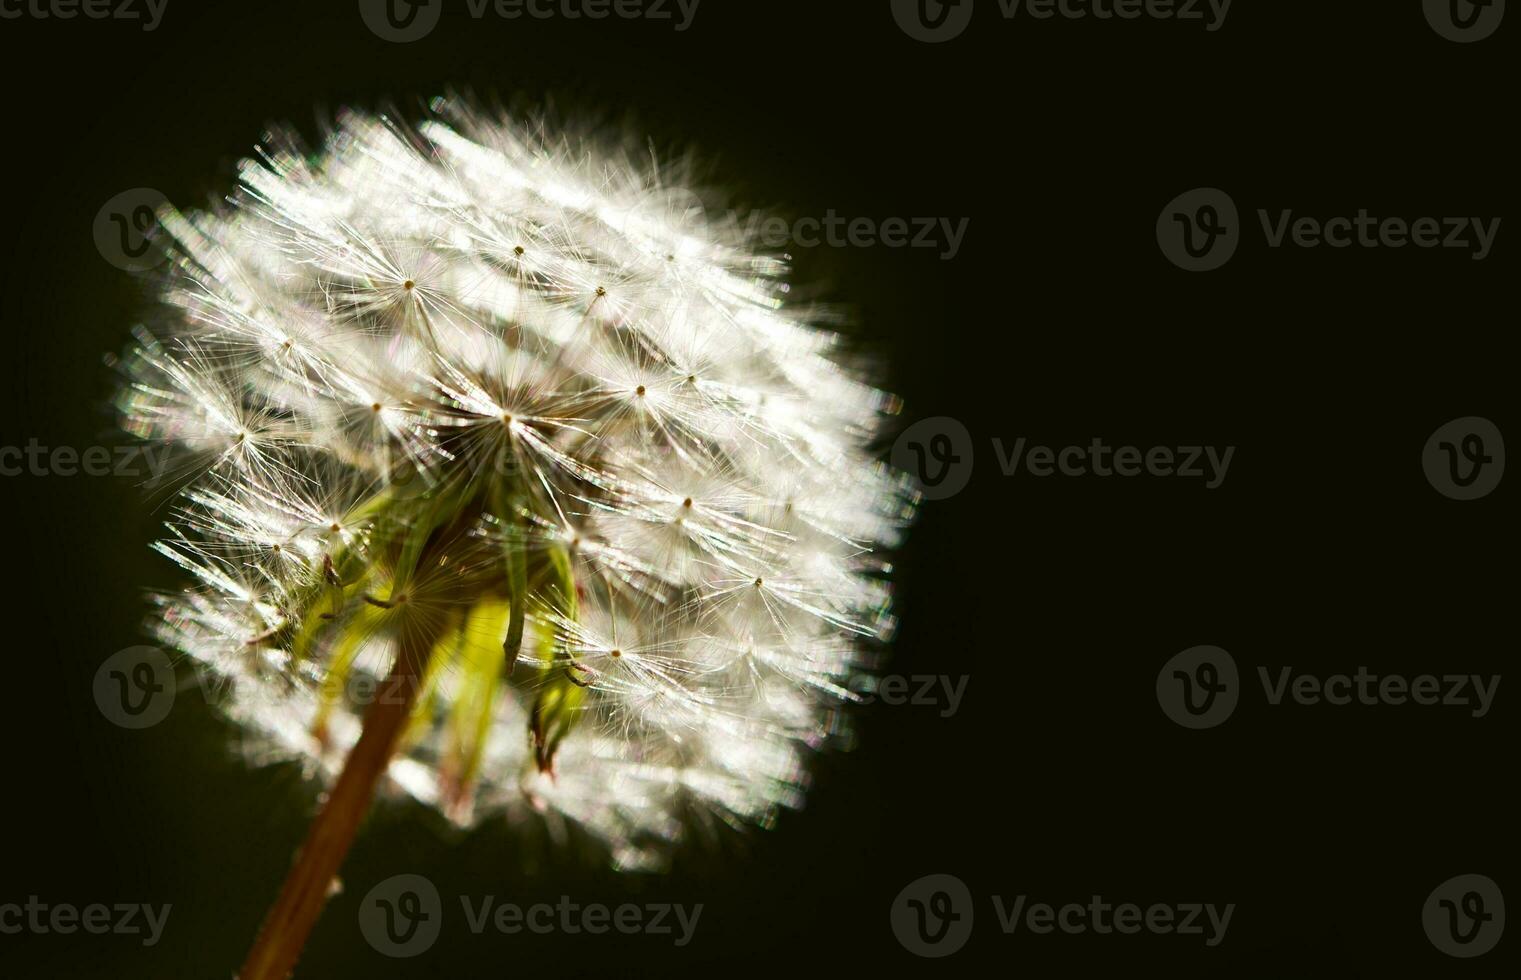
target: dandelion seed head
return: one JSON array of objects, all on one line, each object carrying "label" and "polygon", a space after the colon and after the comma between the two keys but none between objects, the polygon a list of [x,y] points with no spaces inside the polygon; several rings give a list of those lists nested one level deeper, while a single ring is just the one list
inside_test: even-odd
[{"label": "dandelion seed head", "polygon": [[808,753],[838,737],[854,678],[871,666],[893,625],[883,559],[914,515],[911,484],[875,458],[873,441],[897,401],[872,387],[815,310],[785,304],[787,264],[693,204],[688,166],[654,167],[645,152],[503,119],[443,99],[417,128],[350,111],[315,153],[281,130],[239,168],[239,187],[223,208],[160,216],[174,253],[154,331],[138,333],[119,400],[124,428],[172,449],[177,493],[159,549],[192,583],[155,601],[157,634],[228,686],[227,712],[252,733],[258,760],[299,759],[313,775],[331,780],[359,734],[366,698],[408,637],[425,637],[433,651],[386,788],[438,808],[461,825],[497,818],[559,835],[574,824],[622,867],[658,866],[678,842],[717,826],[767,825],[805,798]]}]

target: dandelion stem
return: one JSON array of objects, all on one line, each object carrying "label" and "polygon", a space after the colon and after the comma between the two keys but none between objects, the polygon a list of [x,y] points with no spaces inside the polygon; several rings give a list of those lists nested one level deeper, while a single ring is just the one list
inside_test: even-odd
[{"label": "dandelion stem", "polygon": [[313,823],[276,900],[268,913],[237,980],[286,980],[294,968],[331,891],[331,885],[351,845],[412,710],[435,639],[426,629],[403,629],[396,661],[365,715],[362,733]]}]

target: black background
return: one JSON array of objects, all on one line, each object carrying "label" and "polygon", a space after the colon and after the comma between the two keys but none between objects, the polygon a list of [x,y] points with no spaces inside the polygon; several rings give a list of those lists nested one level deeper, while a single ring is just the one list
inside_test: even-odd
[{"label": "black background", "polygon": [[[954,261],[911,248],[799,248],[796,279],[808,294],[848,303],[906,403],[904,421],[950,415],[970,430],[978,456],[966,491],[927,505],[898,564],[900,629],[892,672],[970,676],[961,710],[879,704],[861,713],[859,749],[821,758],[807,807],[738,849],[684,856],[670,876],[621,877],[561,855],[528,868],[504,827],[450,839],[416,808],[387,807],[367,823],[298,976],[865,975],[912,968],[942,975],[1086,976],[1128,969],[1217,976],[1496,976],[1507,945],[1475,962],[1445,958],[1424,937],[1419,908],[1437,883],[1473,871],[1508,885],[1514,813],[1510,690],[1482,720],[1456,707],[1266,707],[1254,670],[1503,673],[1514,647],[1512,485],[1466,504],[1441,497],[1422,476],[1419,453],[1429,434],[1452,417],[1483,415],[1513,436],[1514,261],[1506,225],[1487,261],[1444,249],[1268,249],[1255,223],[1257,207],[1315,215],[1506,216],[1501,187],[1514,181],[1514,28],[1472,46],[1442,40],[1412,2],[1236,2],[1221,31],[1170,21],[1003,21],[985,0],[964,36],[940,46],[910,41],[881,2],[703,2],[689,31],[641,21],[473,21],[455,0],[427,39],[399,46],[375,38],[348,2],[171,3],[156,32],[121,21],[0,20],[8,222],[0,243],[4,445],[115,445],[106,354],[123,348],[145,285],[102,260],[90,233],[96,211],[117,192],[146,185],[187,206],[221,195],[268,122],[290,120],[312,135],[337,106],[411,105],[452,85],[636,121],[664,147],[695,143],[748,201],[798,215],[969,217],[968,236]],[[131,479],[0,477],[9,538],[1,901],[173,903],[163,942],[148,950],[128,936],[0,935],[3,976],[227,977],[235,970],[300,838],[316,792],[289,769],[250,770],[235,758],[234,733],[193,695],[154,729],[124,732],[103,719],[90,694],[96,666],[141,637],[145,587],[176,581],[148,548],[160,518]],[[563,892],[581,901],[704,903],[695,938],[468,934],[455,895],[552,902]],[[1212,950],[1198,937],[999,934],[990,896],[1047,901],[1236,903],[1227,939]],[[1227,481],[1002,476],[990,444],[1023,436],[1040,445],[1237,446]],[[376,881],[412,870],[437,883],[449,914],[439,944],[418,960],[388,961],[365,945],[355,922],[359,900]],[[1248,678],[1242,705],[1222,728],[1185,732],[1157,708],[1154,678],[1170,655],[1202,642],[1229,649]],[[1197,185],[1227,189],[1251,229],[1223,269],[1190,275],[1167,264],[1153,234],[1163,204]],[[915,959],[893,938],[887,910],[909,881],[943,871],[965,881],[978,902],[971,943],[944,960]]]}]

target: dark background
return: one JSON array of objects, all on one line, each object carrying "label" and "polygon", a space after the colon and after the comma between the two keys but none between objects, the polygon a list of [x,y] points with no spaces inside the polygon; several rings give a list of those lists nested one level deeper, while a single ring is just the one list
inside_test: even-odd
[{"label": "dark background", "polygon": [[[1423,935],[1419,908],[1437,883],[1473,871],[1512,885],[1514,723],[1507,685],[1484,720],[1455,707],[1267,707],[1252,678],[1234,718],[1214,731],[1187,732],[1164,717],[1152,692],[1159,667],[1182,648],[1218,643],[1243,669],[1502,674],[1514,650],[1513,477],[1483,501],[1449,501],[1422,477],[1420,448],[1442,422],[1478,414],[1519,439],[1512,395],[1515,266],[1506,223],[1487,261],[1449,250],[1267,249],[1255,208],[1319,215],[1508,215],[1500,190],[1514,181],[1514,22],[1473,46],[1437,37],[1414,2],[1236,2],[1220,32],[1178,22],[1004,22],[986,0],[964,36],[941,46],[910,41],[881,2],[703,2],[689,31],[646,21],[473,21],[455,0],[427,39],[397,46],[375,38],[349,2],[171,3],[154,33],[122,21],[0,20],[8,228],[0,240],[0,323],[5,329],[3,445],[114,445],[107,353],[123,349],[145,285],[102,260],[90,233],[96,211],[117,192],[146,185],[187,206],[221,195],[267,123],[289,119],[310,134],[339,105],[413,104],[452,85],[636,120],[664,146],[693,140],[749,201],[798,215],[970,217],[960,255],[882,247],[797,250],[797,279],[811,294],[851,304],[913,419],[950,415],[967,425],[979,455],[966,491],[926,506],[898,565],[902,626],[890,671],[971,676],[960,712],[881,704],[861,712],[859,749],[822,758],[806,809],[723,854],[687,854],[669,876],[620,877],[562,856],[525,871],[516,843],[498,826],[450,841],[417,809],[389,807],[367,823],[299,976],[874,975],[915,968],[941,975],[1094,975],[1125,969],[1216,976],[1494,976],[1513,936],[1480,961],[1447,959]],[[176,578],[147,548],[160,518],[131,479],[0,477],[9,534],[1,901],[174,903],[163,942],[148,950],[127,936],[0,935],[4,977],[230,977],[300,840],[315,794],[291,769],[250,770],[236,759],[232,731],[192,694],[157,728],[125,732],[100,716],[90,682],[105,656],[141,641],[144,589]],[[524,905],[565,893],[580,901],[704,903],[694,942],[679,950],[662,937],[468,934],[453,896],[493,894]],[[1047,901],[1236,903],[1226,942],[1208,950],[1200,937],[999,934],[990,896]],[[1197,480],[1003,477],[990,449],[1004,443],[1237,446],[1226,483],[1210,492]],[[1153,234],[1163,204],[1196,185],[1228,189],[1253,231],[1223,270],[1190,275],[1167,264]],[[423,871],[445,896],[446,931],[429,954],[401,962],[372,952],[355,926],[359,900],[378,880]],[[940,871],[963,879],[978,902],[971,943],[945,960],[916,959],[893,938],[887,911],[905,884]]]}]

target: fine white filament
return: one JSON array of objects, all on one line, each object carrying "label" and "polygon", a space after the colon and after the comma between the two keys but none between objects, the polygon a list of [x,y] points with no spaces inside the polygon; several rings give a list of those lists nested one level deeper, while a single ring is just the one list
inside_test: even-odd
[{"label": "fine white filament", "polygon": [[[862,380],[817,311],[784,306],[786,264],[698,206],[689,171],[596,140],[563,137],[440,99],[418,127],[349,111],[317,154],[277,132],[240,169],[240,185],[226,208],[159,216],[174,256],[162,289],[165,315],[138,334],[120,404],[128,430],[174,448],[176,497],[161,551],[194,577],[194,587],[158,598],[157,635],[226,685],[225,708],[249,731],[258,759],[299,759],[330,780],[358,736],[366,696],[396,654],[399,629],[425,626],[438,645],[386,788],[435,806],[462,825],[493,817],[559,834],[578,825],[622,867],[657,866],[694,827],[770,823],[779,809],[802,803],[808,753],[846,732],[841,708],[892,628],[884,559],[911,519],[916,497],[909,481],[877,460],[873,444],[895,401]],[[448,549],[409,574],[407,624],[393,608],[401,558],[376,542],[380,520],[399,527],[424,515],[457,531]],[[522,636],[511,665],[502,654],[515,607]],[[512,580],[533,588],[526,605],[511,606]]]}]

